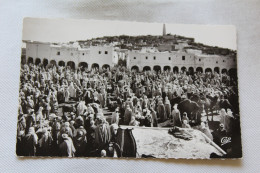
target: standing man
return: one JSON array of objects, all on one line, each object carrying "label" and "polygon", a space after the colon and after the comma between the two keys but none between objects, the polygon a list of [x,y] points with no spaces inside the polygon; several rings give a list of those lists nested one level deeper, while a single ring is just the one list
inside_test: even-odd
[{"label": "standing man", "polygon": [[174,126],[182,127],[181,118],[180,112],[177,107],[178,105],[179,104],[175,104],[173,107],[172,115],[173,121]]},{"label": "standing man", "polygon": [[126,105],[126,109],[124,115],[124,124],[129,125],[129,124],[131,120],[132,115],[132,111],[130,107],[130,105]]}]

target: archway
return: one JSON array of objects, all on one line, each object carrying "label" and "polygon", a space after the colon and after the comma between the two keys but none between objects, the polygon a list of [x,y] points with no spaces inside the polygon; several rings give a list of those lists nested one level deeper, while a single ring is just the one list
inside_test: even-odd
[{"label": "archway", "polygon": [[137,66],[133,66],[131,69],[131,71],[135,71],[138,72],[139,71],[139,67]]},{"label": "archway", "polygon": [[95,68],[93,69],[98,69],[99,71],[99,65],[97,63],[93,63],[91,67],[92,69]]},{"label": "archway", "polygon": [[181,70],[183,72],[185,72],[187,70],[186,67],[182,67]]},{"label": "archway", "polygon": [[210,68],[206,68],[205,71],[205,73],[211,72],[212,74],[212,69]]},{"label": "archway", "polygon": [[225,69],[222,69],[221,73],[226,73],[227,75],[227,69],[223,68]]},{"label": "archway", "polygon": [[188,70],[190,75],[193,75],[194,73],[194,68],[193,67],[189,67],[189,69]]},{"label": "archway", "polygon": [[50,63],[51,65],[56,66],[57,64],[55,60],[51,60]]},{"label": "archway", "polygon": [[173,69],[174,74],[175,73],[178,73],[179,71],[179,69],[176,65]]},{"label": "archway", "polygon": [[171,67],[169,66],[164,66],[163,70],[166,71],[171,71]]},{"label": "archway", "polygon": [[153,70],[157,72],[161,71],[161,67],[157,65],[153,67]]},{"label": "archway", "polygon": [[41,59],[40,58],[36,58],[35,63],[35,65],[39,65],[41,63]]},{"label": "archway", "polygon": [[28,59],[28,64],[32,63],[33,65],[33,59],[34,58],[30,57]]},{"label": "archway", "polygon": [[63,61],[59,61],[58,64],[59,66],[63,66],[64,67],[65,66],[65,62]]},{"label": "archway", "polygon": [[215,67],[214,69],[214,73],[215,72],[219,73],[219,67]]},{"label": "archway", "polygon": [[79,69],[80,67],[82,71],[83,70],[86,68],[88,68],[88,64],[85,62],[80,62],[78,65]]},{"label": "archway", "polygon": [[143,71],[151,71],[151,67],[149,66],[145,66],[144,68],[143,66]]},{"label": "archway", "polygon": [[102,67],[102,69],[106,69],[110,70],[110,65],[106,64],[105,63]]},{"label": "archway", "polygon": [[196,72],[198,72],[202,73],[203,72],[203,68],[201,67],[197,67],[196,70]]},{"label": "archway", "polygon": [[75,68],[75,63],[72,61],[68,61],[67,63],[67,67],[68,66],[72,69],[74,70]]}]

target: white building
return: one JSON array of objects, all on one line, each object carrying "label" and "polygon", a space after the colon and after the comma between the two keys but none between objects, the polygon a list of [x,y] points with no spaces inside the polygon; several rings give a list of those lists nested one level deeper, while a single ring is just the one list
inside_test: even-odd
[{"label": "white building", "polygon": [[234,71],[236,68],[236,59],[235,57],[219,55],[210,55],[204,54],[199,50],[192,50],[192,49],[184,51],[170,51],[160,52],[153,49],[151,50],[143,49],[141,50],[129,50],[128,55],[127,63],[127,67],[132,70],[134,69],[139,71],[146,70],[168,70],[176,72],[183,71],[185,70],[191,72],[198,71],[205,72],[209,71],[214,72],[212,71],[221,72],[228,72],[229,70]]},{"label": "white building", "polygon": [[112,67],[118,62],[118,57],[117,52],[114,51],[114,47],[110,45],[98,46],[91,46],[87,48],[81,48],[77,42],[70,44],[57,44],[38,42],[25,41],[26,45],[26,57],[22,61],[22,63],[29,62],[37,64],[42,63],[46,66],[46,65],[51,64],[55,64],[59,65],[64,66],[68,65],[75,69],[81,66],[90,68],[95,67],[95,68]]},{"label": "white building", "polygon": [[107,45],[92,46],[85,48],[81,48],[77,42],[68,44],[58,44],[38,42],[25,41],[26,45],[26,55],[21,63],[29,62],[37,64],[41,63],[45,66],[49,64],[56,64],[62,66],[70,66],[74,69],[82,66],[90,69],[94,67],[97,68],[110,68],[117,64],[119,58],[127,60],[127,68],[131,70],[135,69],[139,71],[148,70],[169,70],[175,72],[184,71],[188,71],[192,73],[196,71],[206,72],[209,71],[221,73],[221,72],[236,71],[236,56],[226,55],[228,56],[212,54],[214,55],[204,54],[201,50],[195,49],[184,49],[187,45],[183,43],[179,49],[179,50],[174,49],[174,51],[160,51],[155,47],[144,47],[140,50],[134,50],[120,49],[113,44]]}]

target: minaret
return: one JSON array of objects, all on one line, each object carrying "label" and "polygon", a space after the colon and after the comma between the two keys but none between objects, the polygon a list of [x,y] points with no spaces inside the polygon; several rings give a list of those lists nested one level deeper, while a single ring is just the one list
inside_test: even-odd
[{"label": "minaret", "polygon": [[163,25],[163,36],[167,35],[166,34],[166,28],[164,23]]}]

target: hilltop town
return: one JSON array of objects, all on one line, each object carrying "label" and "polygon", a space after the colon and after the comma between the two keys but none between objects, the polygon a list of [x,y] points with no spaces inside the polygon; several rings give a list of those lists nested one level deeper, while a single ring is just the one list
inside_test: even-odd
[{"label": "hilltop town", "polygon": [[107,36],[89,39],[90,40],[79,40],[78,42],[81,47],[84,48],[91,46],[106,45],[112,44],[117,47],[121,49],[136,50],[140,50],[143,48],[152,47],[157,48],[159,52],[168,51],[177,51],[181,49],[185,50],[188,49],[201,50],[203,54],[207,54],[214,55],[212,54],[223,55],[235,55],[236,51],[225,48],[221,48],[216,46],[210,46],[195,42],[195,39],[177,35],[166,34],[168,35],[150,35],[130,36],[126,35],[114,36]]}]

